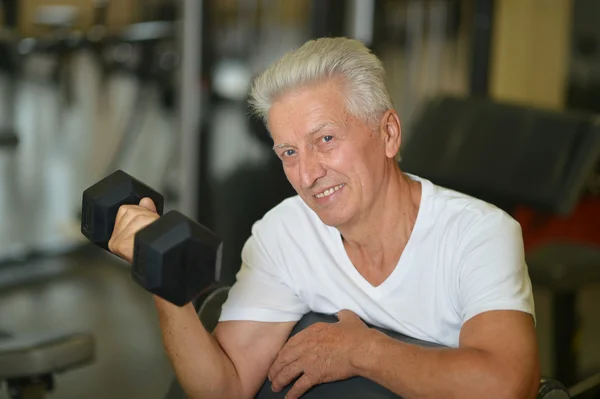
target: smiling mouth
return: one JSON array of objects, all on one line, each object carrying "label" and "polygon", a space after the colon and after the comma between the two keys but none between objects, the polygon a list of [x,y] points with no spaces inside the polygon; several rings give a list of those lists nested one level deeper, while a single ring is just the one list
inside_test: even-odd
[{"label": "smiling mouth", "polygon": [[332,194],[337,191],[344,186],[344,184],[340,184],[340,185],[333,187],[324,191],[324,192],[314,195],[317,198],[322,198],[330,196]]}]

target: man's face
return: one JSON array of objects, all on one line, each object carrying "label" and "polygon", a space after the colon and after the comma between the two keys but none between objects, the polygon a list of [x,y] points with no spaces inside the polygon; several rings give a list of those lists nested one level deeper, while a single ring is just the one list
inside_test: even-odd
[{"label": "man's face", "polygon": [[393,149],[385,132],[381,132],[380,126],[370,126],[347,112],[344,95],[339,84],[333,80],[325,83],[300,88],[283,95],[273,104],[269,113],[269,126],[274,142],[274,150],[281,159],[286,176],[296,191],[309,207],[314,210],[325,224],[338,227],[367,215],[378,195],[382,194],[382,187],[386,164],[395,153],[397,146]]}]

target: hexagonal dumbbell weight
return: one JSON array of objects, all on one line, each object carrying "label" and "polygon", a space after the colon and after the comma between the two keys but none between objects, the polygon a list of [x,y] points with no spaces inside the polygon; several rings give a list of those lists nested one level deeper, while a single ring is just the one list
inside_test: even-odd
[{"label": "hexagonal dumbbell weight", "polygon": [[114,228],[117,213],[121,205],[137,205],[145,197],[151,198],[155,205],[159,215],[163,215],[164,201],[163,196],[148,186],[121,170],[117,170],[87,189],[83,192],[81,230],[84,236],[93,243],[108,251],[108,244]]},{"label": "hexagonal dumbbell weight", "polygon": [[[145,289],[178,306],[182,306],[191,301],[216,282],[220,273],[220,263],[222,247],[222,241],[207,228],[176,211],[170,211],[137,233],[134,240],[134,253],[131,272],[133,279]],[[82,203],[82,216],[81,231],[90,241],[106,250],[113,230],[117,212],[120,206],[128,204],[139,204],[142,198],[149,197],[155,202],[159,215],[162,214],[164,203],[163,197],[148,186],[119,170],[84,191]]]}]

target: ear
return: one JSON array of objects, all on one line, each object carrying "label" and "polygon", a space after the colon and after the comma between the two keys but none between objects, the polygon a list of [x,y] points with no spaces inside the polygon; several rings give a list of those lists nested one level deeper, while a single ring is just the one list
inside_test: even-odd
[{"label": "ear", "polygon": [[387,158],[394,158],[400,149],[402,135],[401,132],[401,126],[399,118],[395,110],[387,110],[384,114],[381,120],[380,127],[380,134],[384,141],[385,150]]}]

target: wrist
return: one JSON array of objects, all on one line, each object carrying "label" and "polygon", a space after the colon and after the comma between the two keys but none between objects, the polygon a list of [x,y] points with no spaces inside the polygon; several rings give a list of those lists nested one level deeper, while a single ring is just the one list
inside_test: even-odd
[{"label": "wrist", "polygon": [[368,371],[372,369],[380,357],[381,349],[385,343],[387,336],[374,328],[369,328],[369,332],[362,341],[361,345],[359,345],[352,351],[350,359],[350,365],[354,375],[366,377]]},{"label": "wrist", "polygon": [[162,314],[174,315],[179,314],[189,314],[191,310],[193,317],[198,318],[195,311],[192,302],[180,307],[156,295],[153,295],[153,300],[156,308],[159,313],[159,315]]}]

